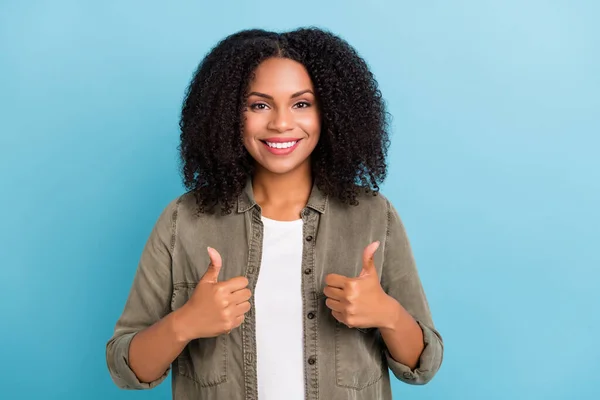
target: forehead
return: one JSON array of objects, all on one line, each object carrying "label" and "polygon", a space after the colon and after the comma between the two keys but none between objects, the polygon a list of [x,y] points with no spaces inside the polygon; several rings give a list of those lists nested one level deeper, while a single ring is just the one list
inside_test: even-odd
[{"label": "forehead", "polygon": [[296,61],[285,58],[271,58],[262,62],[256,69],[254,78],[250,83],[251,89],[263,92],[289,92],[293,93],[301,90],[313,88],[312,82],[305,67]]}]

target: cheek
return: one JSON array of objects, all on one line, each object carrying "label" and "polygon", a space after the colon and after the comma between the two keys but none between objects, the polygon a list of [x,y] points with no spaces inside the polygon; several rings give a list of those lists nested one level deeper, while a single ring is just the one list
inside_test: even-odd
[{"label": "cheek", "polygon": [[302,130],[313,136],[319,135],[321,128],[320,119],[318,113],[312,113],[303,116],[297,120],[298,125],[300,126]]},{"label": "cheek", "polygon": [[260,128],[261,124],[260,119],[255,115],[249,114],[245,116],[243,124],[243,133],[244,141],[247,142],[251,141],[261,130]]}]

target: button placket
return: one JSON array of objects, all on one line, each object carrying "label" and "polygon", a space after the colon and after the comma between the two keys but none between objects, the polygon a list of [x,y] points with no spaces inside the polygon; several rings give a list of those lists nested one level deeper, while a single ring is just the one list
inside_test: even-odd
[{"label": "button placket", "polygon": [[303,258],[304,266],[300,273],[303,273],[303,291],[304,301],[305,323],[308,329],[305,332],[305,346],[304,350],[307,355],[312,355],[305,359],[305,377],[308,381],[311,388],[308,398],[312,399],[318,397],[318,391],[313,390],[318,387],[318,376],[317,349],[318,297],[315,291],[315,269],[314,260],[316,248],[316,235],[318,223],[318,215],[308,208],[302,211],[301,215],[304,222],[303,243]]}]

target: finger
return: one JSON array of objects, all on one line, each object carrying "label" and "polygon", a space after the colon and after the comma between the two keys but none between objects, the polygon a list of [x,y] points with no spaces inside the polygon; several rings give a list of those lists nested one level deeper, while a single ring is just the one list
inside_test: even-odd
[{"label": "finger", "polygon": [[252,294],[252,293],[249,288],[245,288],[232,293],[231,298],[231,303],[237,305],[243,303],[247,301],[251,298]]},{"label": "finger", "polygon": [[223,284],[230,293],[233,293],[244,289],[248,286],[249,282],[247,278],[242,276],[238,276],[223,282]]},{"label": "finger", "polygon": [[374,262],[374,254],[378,248],[381,242],[377,241],[372,243],[364,249],[363,254],[363,267],[359,276],[363,277],[361,276],[376,274],[376,268]]},{"label": "finger", "polygon": [[326,306],[330,309],[337,312],[342,312],[343,310],[343,306],[341,302],[336,300],[328,299],[326,299]]},{"label": "finger", "polygon": [[325,279],[325,281],[326,285],[337,288],[342,289],[344,289],[345,285],[348,280],[348,278],[344,276],[337,274],[328,274]]},{"label": "finger", "polygon": [[345,319],[342,313],[336,311],[332,311],[332,314],[335,319],[342,323],[344,323]]},{"label": "finger", "polygon": [[235,321],[234,326],[234,327],[238,327],[243,323],[245,319],[245,315],[241,314],[243,315],[238,316]]},{"label": "finger", "polygon": [[231,332],[232,331],[237,328],[243,323],[245,318],[244,315],[236,316],[232,323],[230,329],[223,333],[229,335]]},{"label": "finger", "polygon": [[345,298],[344,292],[345,291],[336,287],[328,286],[326,286],[323,291],[324,295],[329,298],[334,300],[341,301]]},{"label": "finger", "polygon": [[247,301],[242,303],[235,306],[234,307],[234,314],[236,317],[243,316],[251,309],[251,303]]},{"label": "finger", "polygon": [[222,260],[221,256],[218,251],[212,248],[208,247],[207,249],[209,256],[211,262],[210,263],[208,268],[206,272],[201,279],[201,281],[214,283],[218,282],[218,277],[220,270],[222,266]]}]

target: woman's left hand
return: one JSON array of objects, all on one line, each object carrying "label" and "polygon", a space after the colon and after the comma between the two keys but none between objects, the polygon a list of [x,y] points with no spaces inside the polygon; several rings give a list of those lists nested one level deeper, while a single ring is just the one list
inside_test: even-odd
[{"label": "woman's left hand", "polygon": [[340,322],[351,328],[381,328],[390,325],[393,321],[393,315],[399,304],[396,300],[387,294],[381,286],[373,259],[373,255],[379,246],[379,242],[374,242],[365,248],[363,255],[363,267],[359,277],[351,278],[336,274],[328,274],[325,279],[326,286],[323,292],[327,298],[326,304],[332,311],[332,315]]}]

